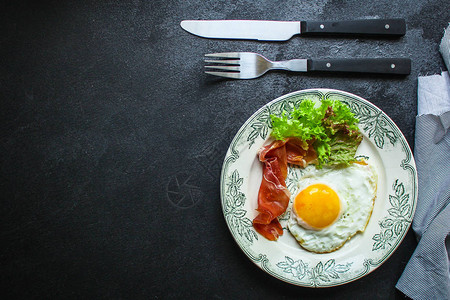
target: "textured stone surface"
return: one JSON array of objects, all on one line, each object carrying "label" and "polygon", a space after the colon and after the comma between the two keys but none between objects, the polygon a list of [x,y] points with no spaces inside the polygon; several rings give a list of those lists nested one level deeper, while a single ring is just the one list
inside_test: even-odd
[{"label": "textured stone surface", "polygon": [[[413,149],[416,106],[417,75],[437,73],[446,68],[438,52],[438,44],[448,20],[449,2],[444,0],[426,1],[245,1],[113,1],[5,1],[0,4],[0,68],[1,130],[0,183],[2,194],[1,222],[0,277],[5,288],[0,293],[9,298],[178,298],[199,297],[222,299],[276,297],[396,299],[403,298],[394,287],[416,244],[412,231],[389,260],[374,272],[355,282],[334,288],[314,289],[294,287],[271,277],[252,264],[235,244],[222,215],[219,191],[219,178],[222,161],[232,137],[251,114],[267,102],[286,93],[307,88],[334,88],[357,94],[377,105],[395,121]],[[213,19],[334,20],[373,17],[404,17],[407,22],[407,34],[399,40],[295,37],[284,43],[201,39],[183,31],[179,25],[182,19]],[[247,51],[258,52],[271,59],[390,56],[410,57],[413,62],[411,75],[407,77],[295,74],[274,71],[256,80],[246,81],[223,80],[203,74],[203,56],[206,52]]]}]

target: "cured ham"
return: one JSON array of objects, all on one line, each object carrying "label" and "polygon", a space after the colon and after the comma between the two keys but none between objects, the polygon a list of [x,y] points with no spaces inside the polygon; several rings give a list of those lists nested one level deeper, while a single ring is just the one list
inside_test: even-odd
[{"label": "cured ham", "polygon": [[258,214],[253,221],[253,226],[255,230],[269,240],[277,240],[283,233],[282,227],[277,218],[286,211],[289,203],[290,193],[286,186],[287,168],[288,163],[298,165],[304,167],[317,159],[316,153],[312,146],[313,141],[305,142],[295,138],[289,138],[284,140],[277,140],[268,145],[261,148],[259,152],[259,159],[263,164],[263,174],[258,197]]},{"label": "cured ham", "polygon": [[297,138],[289,138],[285,144],[287,156],[287,163],[297,165],[305,168],[307,165],[312,164],[317,162],[317,156],[316,152],[312,146],[314,140],[312,140],[305,142]]}]

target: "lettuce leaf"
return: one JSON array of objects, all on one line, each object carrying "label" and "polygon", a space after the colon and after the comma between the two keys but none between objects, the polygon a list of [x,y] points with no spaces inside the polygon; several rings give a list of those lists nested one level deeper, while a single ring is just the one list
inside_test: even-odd
[{"label": "lettuce leaf", "polygon": [[324,165],[333,165],[342,164],[347,165],[356,159],[354,157],[357,149],[363,138],[359,130],[358,125],[359,120],[353,114],[348,106],[337,100],[323,99],[319,106],[310,100],[304,100],[289,113],[284,111],[281,116],[271,115],[272,127],[272,137],[278,140],[282,140],[289,137],[296,137],[305,141],[314,141],[313,146],[317,153],[318,157],[318,162],[317,167],[321,167]]}]

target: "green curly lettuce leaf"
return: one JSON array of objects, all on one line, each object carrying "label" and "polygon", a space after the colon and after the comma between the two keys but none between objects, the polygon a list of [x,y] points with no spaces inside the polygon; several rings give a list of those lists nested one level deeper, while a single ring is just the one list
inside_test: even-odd
[{"label": "green curly lettuce leaf", "polygon": [[290,137],[295,137],[305,141],[314,141],[313,146],[317,153],[318,157],[318,162],[317,167],[321,167],[325,165],[333,165],[342,164],[347,165],[356,159],[354,157],[358,147],[362,140],[362,135],[359,130],[358,125],[359,120],[354,115],[351,111],[348,106],[337,100],[324,99],[318,106],[311,99],[303,101],[289,113],[284,111],[281,116],[271,115],[272,127],[272,137],[278,140],[283,140]]}]

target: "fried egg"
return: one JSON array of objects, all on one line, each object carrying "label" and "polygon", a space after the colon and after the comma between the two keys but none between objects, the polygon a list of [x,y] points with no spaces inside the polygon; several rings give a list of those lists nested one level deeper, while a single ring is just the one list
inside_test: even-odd
[{"label": "fried egg", "polygon": [[313,166],[308,167],[298,183],[299,192],[292,203],[290,218],[287,225],[289,230],[302,247],[312,252],[319,253],[325,253],[337,250],[356,234],[365,230],[373,210],[377,187],[377,174],[374,167],[364,162],[356,162],[347,167],[325,167],[321,169],[317,169]]}]

